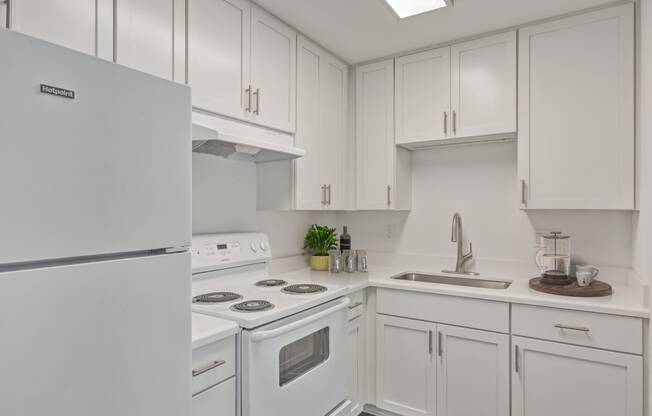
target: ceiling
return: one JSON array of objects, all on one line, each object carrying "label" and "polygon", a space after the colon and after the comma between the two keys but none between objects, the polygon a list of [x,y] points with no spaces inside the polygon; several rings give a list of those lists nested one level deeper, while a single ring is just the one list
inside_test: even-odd
[{"label": "ceiling", "polygon": [[384,0],[254,0],[259,4],[350,64],[354,64],[403,52],[497,30],[613,2],[613,0],[455,0],[455,7],[441,9],[400,20],[391,12]]}]

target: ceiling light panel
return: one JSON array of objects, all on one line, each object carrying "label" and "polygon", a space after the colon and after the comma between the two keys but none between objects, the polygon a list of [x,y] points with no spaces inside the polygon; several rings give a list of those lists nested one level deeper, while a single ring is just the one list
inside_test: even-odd
[{"label": "ceiling light panel", "polygon": [[397,14],[399,18],[404,18],[423,13],[441,8],[447,7],[450,4],[445,0],[385,0],[392,9]]}]

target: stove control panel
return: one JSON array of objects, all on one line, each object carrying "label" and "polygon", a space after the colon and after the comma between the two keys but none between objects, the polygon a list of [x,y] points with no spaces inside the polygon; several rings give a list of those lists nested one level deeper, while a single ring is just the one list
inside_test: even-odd
[{"label": "stove control panel", "polygon": [[271,252],[267,235],[260,233],[238,233],[236,234],[210,234],[193,236],[191,252],[192,256],[192,265],[193,273],[222,269],[250,264],[263,263],[268,262],[271,258]]}]

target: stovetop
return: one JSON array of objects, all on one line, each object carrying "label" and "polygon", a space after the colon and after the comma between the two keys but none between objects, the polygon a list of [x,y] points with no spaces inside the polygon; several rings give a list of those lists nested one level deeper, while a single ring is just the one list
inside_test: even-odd
[{"label": "stovetop", "polygon": [[[217,292],[222,292],[238,294],[239,298],[224,302],[192,302],[192,311],[235,321],[243,328],[248,329],[260,326],[324,303],[345,295],[346,285],[326,284],[315,285],[309,281],[297,280],[302,277],[293,272],[291,277],[274,276],[273,279],[281,279],[285,281],[285,285],[273,286],[265,286],[255,285],[259,281],[271,277],[267,275],[267,270],[251,270],[228,274],[213,273],[209,272],[193,276],[192,289],[192,298],[196,299],[201,296],[208,295],[209,299]],[[239,310],[234,305],[265,301],[271,305],[268,309],[256,310]],[[282,289],[293,286],[298,286],[300,291],[317,288],[317,291],[310,293],[287,293]]]},{"label": "stovetop", "polygon": [[336,283],[316,284],[300,274],[270,275],[269,264],[271,257],[271,249],[267,235],[256,233],[243,233],[239,234],[218,234],[194,236],[191,250],[193,271],[192,286],[192,311],[235,321],[243,328],[248,329],[257,327],[316,306],[342,296],[345,291],[345,286]]}]

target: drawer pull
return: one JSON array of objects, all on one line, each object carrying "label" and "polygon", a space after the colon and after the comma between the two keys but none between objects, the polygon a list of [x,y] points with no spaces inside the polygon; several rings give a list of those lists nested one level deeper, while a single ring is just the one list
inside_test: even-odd
[{"label": "drawer pull", "polygon": [[362,305],[364,303],[360,302],[357,302],[353,304],[349,306],[348,305],[348,309],[352,310],[353,309],[357,308],[357,307]]},{"label": "drawer pull", "polygon": [[586,327],[574,326],[559,324],[555,324],[554,327],[562,330],[566,330],[579,331],[587,333],[591,330],[590,329]]},{"label": "drawer pull", "polygon": [[205,373],[220,366],[224,365],[227,362],[223,360],[217,360],[219,361],[215,361],[212,363],[203,368],[196,370],[192,370],[192,376],[195,377]]}]

